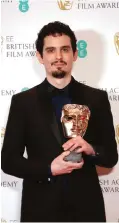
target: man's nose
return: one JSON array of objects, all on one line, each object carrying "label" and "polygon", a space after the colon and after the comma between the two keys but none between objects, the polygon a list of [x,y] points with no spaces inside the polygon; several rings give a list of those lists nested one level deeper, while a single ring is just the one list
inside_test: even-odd
[{"label": "man's nose", "polygon": [[58,60],[62,58],[62,53],[59,49],[57,52],[56,50],[56,59],[58,59]]}]

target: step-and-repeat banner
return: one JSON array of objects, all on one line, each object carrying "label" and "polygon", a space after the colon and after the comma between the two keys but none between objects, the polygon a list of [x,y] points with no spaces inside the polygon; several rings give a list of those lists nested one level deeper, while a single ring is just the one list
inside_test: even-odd
[{"label": "step-and-repeat banner", "polygon": [[[3,141],[6,123],[10,105],[11,96],[19,92],[24,91],[42,82],[45,77],[45,72],[44,68],[37,60],[35,54],[35,45],[34,43],[37,37],[37,34],[42,27],[49,22],[58,20],[67,24],[74,30],[77,38],[78,58],[74,65],[73,71],[72,75],[79,81],[87,85],[102,89],[107,91],[112,110],[116,136],[119,152],[119,1],[115,0],[49,0],[1,0],[2,25],[1,44],[2,79],[1,98],[1,140]],[[1,172],[2,204],[1,202],[2,210],[1,222],[18,222],[20,218],[21,193],[22,189],[22,179],[7,175]],[[119,222],[119,162],[113,169],[97,168],[105,202],[107,221]]]}]

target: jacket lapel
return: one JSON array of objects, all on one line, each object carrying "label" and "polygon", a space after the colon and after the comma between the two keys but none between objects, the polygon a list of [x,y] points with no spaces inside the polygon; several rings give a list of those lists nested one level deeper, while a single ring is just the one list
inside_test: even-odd
[{"label": "jacket lapel", "polygon": [[84,104],[85,101],[84,96],[82,89],[82,85],[74,79],[73,78],[72,83],[69,88],[69,95],[71,99],[71,103],[74,104],[82,104],[80,105]]},{"label": "jacket lapel", "polygon": [[40,85],[37,86],[38,103],[39,108],[40,112],[40,113],[42,116],[41,118],[45,119],[44,120],[44,122],[47,127],[46,126],[46,131],[51,131],[56,139],[60,146],[62,146],[62,141],[59,129],[56,118],[55,113],[53,110],[52,101],[50,94],[49,92],[48,94],[48,90],[45,82],[44,80]]},{"label": "jacket lapel", "polygon": [[72,100],[71,101],[72,104],[76,104],[89,106],[88,107],[91,113],[89,120],[87,129],[85,134],[83,138],[86,140],[88,139],[89,141],[89,136],[90,136],[89,134],[90,130],[89,130],[92,125],[91,122],[92,124],[92,114],[93,112],[91,103],[92,103],[90,99],[90,96],[88,92],[89,92],[88,89],[88,87],[82,84],[81,83],[74,80],[71,86],[70,92]]}]

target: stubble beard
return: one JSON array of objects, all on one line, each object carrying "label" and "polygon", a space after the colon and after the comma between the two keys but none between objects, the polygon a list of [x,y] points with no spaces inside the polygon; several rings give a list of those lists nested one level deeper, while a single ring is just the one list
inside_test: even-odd
[{"label": "stubble beard", "polygon": [[64,78],[66,75],[66,71],[62,70],[59,68],[57,69],[59,70],[52,72],[52,76],[55,78],[60,79]]}]

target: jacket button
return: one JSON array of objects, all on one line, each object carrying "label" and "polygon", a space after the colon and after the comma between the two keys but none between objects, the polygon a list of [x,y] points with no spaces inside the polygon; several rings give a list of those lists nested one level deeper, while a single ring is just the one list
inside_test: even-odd
[{"label": "jacket button", "polygon": [[42,183],[42,181],[38,181],[38,183]]}]

